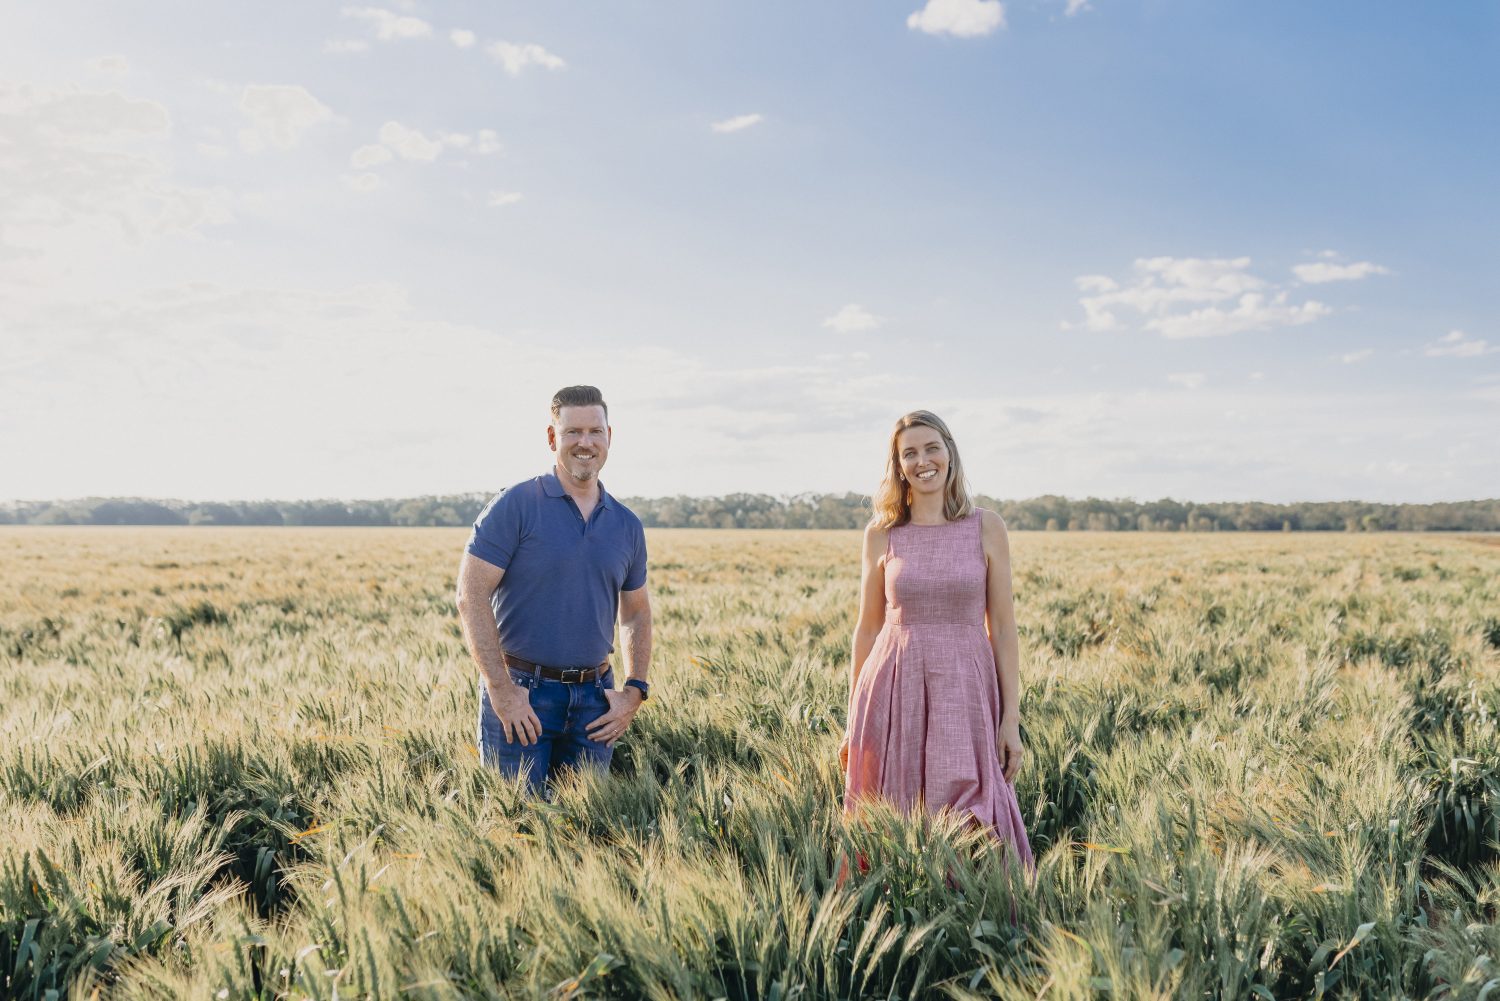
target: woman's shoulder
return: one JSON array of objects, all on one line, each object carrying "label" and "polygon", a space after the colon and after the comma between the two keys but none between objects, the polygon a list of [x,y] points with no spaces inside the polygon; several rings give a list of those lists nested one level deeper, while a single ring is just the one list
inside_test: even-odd
[{"label": "woman's shoulder", "polygon": [[863,558],[867,564],[871,562],[878,566],[882,566],[889,547],[890,529],[877,520],[872,518],[865,526],[863,534]]},{"label": "woman's shoulder", "polygon": [[1003,518],[998,512],[985,508],[975,507],[973,514],[979,520],[981,531],[984,535],[1002,539],[1006,538],[1008,532],[1006,524]]}]

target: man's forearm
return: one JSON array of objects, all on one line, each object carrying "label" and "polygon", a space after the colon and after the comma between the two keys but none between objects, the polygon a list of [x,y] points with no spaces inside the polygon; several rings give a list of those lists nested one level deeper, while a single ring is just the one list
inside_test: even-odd
[{"label": "man's forearm", "polygon": [[495,683],[507,676],[492,612],[487,603],[459,600],[459,616],[466,644],[472,658],[482,675]]},{"label": "man's forearm", "polygon": [[652,650],[652,622],[649,614],[631,619],[621,619],[621,643],[623,651],[626,678],[647,681]]}]

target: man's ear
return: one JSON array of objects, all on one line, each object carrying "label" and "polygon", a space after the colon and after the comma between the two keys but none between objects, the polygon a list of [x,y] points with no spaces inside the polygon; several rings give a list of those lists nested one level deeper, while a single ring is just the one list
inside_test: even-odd
[{"label": "man's ear", "polygon": [[547,437],[549,449],[555,452],[557,448],[556,437],[556,430],[554,425],[548,423],[547,430]]}]

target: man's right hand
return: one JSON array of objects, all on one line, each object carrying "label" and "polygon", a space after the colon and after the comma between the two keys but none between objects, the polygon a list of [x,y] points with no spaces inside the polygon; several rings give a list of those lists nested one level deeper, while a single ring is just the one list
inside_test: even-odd
[{"label": "man's right hand", "polygon": [[540,721],[531,708],[529,697],[529,690],[516,684],[506,675],[498,681],[486,678],[485,682],[491,707],[501,724],[501,729],[508,744],[519,741],[524,747],[536,743],[541,733]]}]

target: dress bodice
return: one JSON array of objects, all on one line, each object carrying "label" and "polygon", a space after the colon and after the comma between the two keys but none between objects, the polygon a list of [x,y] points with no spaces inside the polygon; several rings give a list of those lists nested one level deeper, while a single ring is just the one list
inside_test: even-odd
[{"label": "dress bodice", "polygon": [[986,603],[987,567],[982,545],[980,512],[976,511],[964,518],[938,525],[907,524],[891,528],[883,568],[887,603],[886,622],[899,625],[951,624],[984,626]]}]

